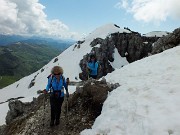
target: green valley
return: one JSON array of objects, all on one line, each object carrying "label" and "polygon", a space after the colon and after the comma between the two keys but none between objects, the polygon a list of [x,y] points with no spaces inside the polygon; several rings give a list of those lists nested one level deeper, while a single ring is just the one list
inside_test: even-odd
[{"label": "green valley", "polygon": [[17,42],[13,44],[5,46],[0,46],[0,88],[2,88],[18,80],[23,77],[28,75],[38,70],[46,64],[53,58],[60,54],[63,50],[61,49],[57,49],[57,47],[50,46],[41,44],[34,44]]}]

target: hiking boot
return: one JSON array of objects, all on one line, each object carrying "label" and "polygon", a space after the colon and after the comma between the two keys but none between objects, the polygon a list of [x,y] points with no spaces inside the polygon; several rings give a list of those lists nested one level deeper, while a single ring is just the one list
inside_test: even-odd
[{"label": "hiking boot", "polygon": [[50,123],[50,127],[54,126],[54,121],[51,121]]},{"label": "hiking boot", "polygon": [[56,120],[55,125],[59,125],[60,123],[60,121],[58,120]]}]

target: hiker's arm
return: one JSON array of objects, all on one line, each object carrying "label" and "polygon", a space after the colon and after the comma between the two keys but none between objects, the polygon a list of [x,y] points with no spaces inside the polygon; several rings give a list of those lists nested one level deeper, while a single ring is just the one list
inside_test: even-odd
[{"label": "hiker's arm", "polygon": [[90,68],[89,63],[87,63],[86,66],[89,70]]},{"label": "hiker's arm", "polygon": [[68,88],[66,80],[64,78],[63,85],[64,86],[66,91],[68,91]]},{"label": "hiker's arm", "polygon": [[51,79],[50,77],[48,80],[48,83],[46,87],[46,91],[49,91],[50,87]]},{"label": "hiker's arm", "polygon": [[64,88],[65,86],[66,94],[67,99],[69,97],[68,86],[68,85],[65,79],[64,79],[63,84]]},{"label": "hiker's arm", "polygon": [[94,67],[89,68],[92,70],[97,70],[98,68],[98,63],[96,62]]}]

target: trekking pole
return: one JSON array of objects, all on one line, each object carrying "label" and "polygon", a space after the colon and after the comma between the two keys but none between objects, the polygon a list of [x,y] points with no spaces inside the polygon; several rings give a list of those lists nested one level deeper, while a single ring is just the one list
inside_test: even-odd
[{"label": "trekking pole", "polygon": [[[69,107],[68,102],[68,97],[66,95],[66,121],[67,125],[69,121],[68,110],[69,112],[68,107]],[[66,79],[67,88],[68,90],[68,86],[70,82],[69,78]]]},{"label": "trekking pole", "polygon": [[88,81],[89,79],[89,70],[90,69],[86,68],[86,75]]},{"label": "trekking pole", "polygon": [[45,125],[45,107],[46,95],[47,94],[43,93],[44,94],[43,103],[43,107],[44,111],[43,112],[43,128]]},{"label": "trekking pole", "polygon": [[[66,113],[67,116],[67,121],[69,122],[68,109],[68,98],[66,98],[67,105],[66,110],[67,115]],[[68,123],[67,122],[67,124],[68,124]]]}]

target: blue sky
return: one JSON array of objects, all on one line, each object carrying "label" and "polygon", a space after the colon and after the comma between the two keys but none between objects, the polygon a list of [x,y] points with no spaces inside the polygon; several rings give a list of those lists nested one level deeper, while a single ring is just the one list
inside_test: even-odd
[{"label": "blue sky", "polygon": [[171,32],[176,28],[180,27],[180,0],[22,0],[0,0],[0,34],[30,35],[42,36],[49,37],[65,39],[80,39],[83,35],[87,35],[95,29],[103,25],[110,23],[114,23],[122,27],[129,27],[131,30],[139,32],[143,34],[148,32],[155,31],[167,31]]},{"label": "blue sky", "polygon": [[180,20],[167,17],[167,20],[156,23],[157,22],[149,22],[139,21],[134,18],[133,19],[133,14],[126,12],[127,11],[122,8],[118,8],[114,6],[121,0],[67,0],[52,0],[54,1],[46,0],[40,0],[40,4],[41,3],[46,7],[45,12],[47,15],[48,19],[57,19],[57,18],[67,25],[72,31],[75,31],[81,33],[88,33],[100,26],[109,23],[115,23],[120,26],[123,27],[128,27],[133,30],[138,32],[145,33],[156,30],[165,31],[171,31],[178,27],[180,27]]}]

